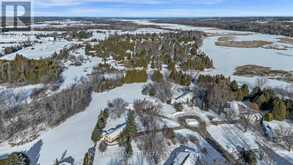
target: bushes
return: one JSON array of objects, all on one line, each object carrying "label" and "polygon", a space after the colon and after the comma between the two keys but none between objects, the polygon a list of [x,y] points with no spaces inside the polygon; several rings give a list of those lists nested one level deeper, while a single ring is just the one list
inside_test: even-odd
[{"label": "bushes", "polygon": [[92,134],[91,138],[94,143],[96,143],[98,141],[102,138],[103,129],[105,128],[107,120],[109,116],[108,110],[106,108],[105,110],[101,112],[98,118],[98,121]]},{"label": "bushes", "polygon": [[142,83],[147,81],[148,76],[146,70],[128,70],[125,77],[124,76],[123,82],[128,84],[133,83]]}]

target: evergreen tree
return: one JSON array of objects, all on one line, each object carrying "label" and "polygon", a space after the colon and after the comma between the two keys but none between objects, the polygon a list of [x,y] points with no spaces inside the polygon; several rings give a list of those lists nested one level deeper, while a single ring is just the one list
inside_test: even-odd
[{"label": "evergreen tree", "polygon": [[233,92],[234,92],[238,91],[238,87],[239,89],[238,84],[235,80],[231,82],[230,87]]},{"label": "evergreen tree", "polygon": [[108,110],[106,109],[100,113],[98,119],[97,123],[91,137],[92,141],[95,143],[101,139],[102,137],[103,130],[106,126],[106,123],[109,116]]},{"label": "evergreen tree", "polygon": [[266,115],[265,113],[264,120],[269,122],[273,121],[273,114],[271,113],[267,113]]},{"label": "evergreen tree", "polygon": [[134,83],[139,83],[146,82],[148,77],[146,70],[128,70],[125,77],[124,78],[124,83],[129,83],[127,84]]},{"label": "evergreen tree", "polygon": [[128,113],[127,125],[126,130],[128,134],[129,137],[133,138],[137,132],[137,129],[135,121],[135,113],[132,111]]},{"label": "evergreen tree", "polygon": [[162,82],[163,80],[163,76],[160,71],[156,70],[155,70],[152,76],[152,80],[156,82]]},{"label": "evergreen tree", "polygon": [[243,84],[245,85],[242,85],[241,90],[242,96],[245,97],[249,96],[249,88],[247,84]]},{"label": "evergreen tree", "polygon": [[286,119],[287,117],[287,108],[284,102],[285,101],[279,100],[281,99],[276,99],[275,101],[274,99],[273,106],[273,112],[272,112],[274,120],[282,121]]},{"label": "evergreen tree", "polygon": [[133,151],[131,143],[131,139],[129,137],[126,141],[125,147],[125,151],[127,158],[129,158],[133,155]]}]

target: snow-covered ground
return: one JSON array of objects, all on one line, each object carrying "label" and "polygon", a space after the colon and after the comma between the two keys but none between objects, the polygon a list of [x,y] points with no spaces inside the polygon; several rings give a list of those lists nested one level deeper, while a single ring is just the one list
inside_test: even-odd
[{"label": "snow-covered ground", "polygon": [[19,54],[29,59],[37,59],[35,60],[47,58],[53,56],[55,52],[57,53],[61,51],[64,48],[69,48],[70,44],[69,42],[65,40],[49,41],[44,40],[42,43],[37,43],[30,47],[25,48],[18,51],[14,53],[6,55],[0,58],[2,60],[14,60],[16,55]]},{"label": "snow-covered ground", "polygon": [[241,147],[239,149],[243,148],[247,150],[253,150],[258,149],[258,146],[256,142],[255,137],[251,132],[244,132],[235,126],[233,125],[224,124],[222,125],[217,125],[219,126],[212,125],[208,126],[207,130],[214,139],[215,140],[224,148],[236,158],[238,158],[239,150],[236,148]]},{"label": "snow-covered ground", "polygon": [[43,133],[39,138],[32,142],[24,145],[15,147],[11,147],[6,144],[0,144],[0,155],[2,155],[13,152],[18,151],[27,151],[35,144],[39,144],[41,140],[40,152],[34,154],[41,154],[38,162],[42,165],[51,165],[57,158],[59,159],[66,150],[67,152],[66,157],[69,156],[73,157],[75,160],[75,164],[79,165],[82,161],[84,156],[88,149],[94,145],[91,140],[91,134],[94,128],[98,118],[100,111],[106,108],[108,101],[114,99],[118,97],[122,98],[128,102],[132,102],[137,99],[141,99],[145,97],[140,94],[144,84],[133,84],[129,85],[126,85],[107,92],[101,93],[94,93],[92,96],[92,101],[88,108],[83,112],[76,115],[67,120],[63,123],[57,127],[49,130]]},{"label": "snow-covered ground", "polygon": [[103,61],[100,58],[87,56],[85,54],[85,50],[84,48],[80,48],[80,49],[73,51],[75,52],[70,52],[70,55],[74,56],[77,58],[84,59],[85,61],[79,65],[72,65],[74,64],[70,61],[67,61],[65,64],[65,69],[61,74],[63,81],[57,92],[59,92],[65,89],[67,89],[85,80],[88,80],[88,75],[92,73],[95,67],[98,67],[96,66]]},{"label": "snow-covered ground", "polygon": [[[201,159],[205,160],[208,165],[210,165],[217,164],[222,165],[226,164],[225,160],[220,153],[215,150],[210,144],[206,142],[206,140],[197,133],[189,130],[182,129],[182,130],[175,131],[176,134],[179,134],[184,136],[187,137],[193,136],[197,138],[198,140],[198,145],[197,145],[190,143],[186,146],[190,147],[196,151],[199,155]],[[207,152],[205,153],[201,152],[203,151],[204,148]],[[191,163],[190,165],[192,165]]]},{"label": "snow-covered ground", "polygon": [[21,87],[13,88],[9,88],[2,86],[0,86],[0,111],[6,109],[16,106],[20,104],[30,103],[32,100],[31,96],[34,90],[42,89],[45,86],[42,84],[39,84],[35,85],[29,85]]},{"label": "snow-covered ground", "polygon": [[[8,154],[17,151],[26,151],[30,157],[34,159],[40,156],[36,161],[43,165],[51,165],[56,159],[60,159],[64,154],[66,159],[72,157],[74,160],[74,164],[81,164],[85,153],[94,145],[90,138],[98,118],[99,113],[106,107],[109,101],[119,97],[130,103],[137,99],[146,99],[162,104],[162,121],[162,127],[166,125],[171,128],[180,126],[177,121],[178,117],[191,116],[196,116],[200,118],[201,122],[208,124],[208,131],[215,140],[236,157],[237,147],[242,147],[250,149],[257,149],[256,138],[254,134],[249,131],[245,133],[234,125],[211,125],[211,120],[221,120],[216,114],[200,110],[199,108],[186,106],[182,112],[177,112],[171,105],[163,104],[156,99],[140,94],[144,84],[130,84],[105,92],[92,94],[92,101],[86,110],[70,118],[57,127],[49,129],[41,133],[40,137],[34,141],[20,146],[12,147],[5,143],[0,144],[0,155]],[[215,64],[215,70],[208,71],[207,74],[223,74],[237,80],[242,83],[249,83],[252,87],[255,83],[256,77],[251,78],[232,76],[235,68],[240,65],[253,64],[266,66],[270,66],[274,69],[293,70],[293,48],[288,48],[288,50],[279,50],[259,48],[229,48],[216,46],[215,43],[219,36],[212,36],[205,39],[202,48],[213,60]],[[63,82],[57,92],[71,87],[85,80],[101,60],[100,58],[86,56],[84,48],[72,51],[71,55],[78,58],[81,57],[85,59],[80,65],[73,65],[74,63],[70,61],[64,61],[65,69],[62,74]],[[202,28],[183,25],[169,24],[159,24],[146,21],[135,21],[140,24],[151,25],[158,25],[164,28],[172,30],[197,30],[220,35],[232,34],[236,36],[236,40],[240,41],[255,40],[262,40],[271,41],[277,44],[279,36],[256,34],[258,33],[236,32],[211,28]],[[65,47],[70,46],[70,42],[63,40],[55,41],[43,40],[43,43],[33,45],[33,49],[29,47],[12,54],[5,56],[0,59],[13,60],[16,54],[21,54],[30,59],[38,59],[50,57]],[[206,159],[211,165],[216,160],[223,164],[224,158],[201,137],[197,133],[187,130],[177,130],[176,133],[186,136],[194,135],[199,139],[200,149],[197,145],[191,144],[187,145],[199,152],[203,148],[207,149]],[[0,87],[0,94],[7,94],[15,96],[8,100],[15,104],[15,102],[26,103],[30,103],[32,91],[44,87],[42,84],[32,86],[28,86],[11,89],[4,87]],[[121,156],[121,148],[117,146],[110,146],[105,154],[97,153],[95,159],[95,165],[111,163],[113,156]],[[132,32],[125,32],[119,31],[119,34],[132,33],[162,33],[169,30],[151,28],[143,28]],[[122,117],[116,120],[110,119],[107,123],[106,129],[111,129],[125,122],[126,112]],[[95,32],[91,39],[103,40],[116,31],[105,31],[105,33]],[[269,80],[266,85],[279,87],[280,86],[287,87],[288,83],[275,80]],[[126,68],[112,59],[107,62],[117,69],[123,70]],[[199,127],[200,121],[193,119],[187,119],[186,123],[193,127]],[[283,150],[275,149],[279,154],[291,158],[290,153]],[[137,145],[133,142],[134,153],[139,152]],[[133,162],[138,162],[139,157],[135,155]],[[165,152],[174,151],[175,146],[172,147]],[[280,123],[271,122],[272,127]],[[72,24],[78,25],[80,22],[72,22]],[[25,37],[19,40],[19,41],[26,40]],[[143,156],[142,161],[146,160]]]}]

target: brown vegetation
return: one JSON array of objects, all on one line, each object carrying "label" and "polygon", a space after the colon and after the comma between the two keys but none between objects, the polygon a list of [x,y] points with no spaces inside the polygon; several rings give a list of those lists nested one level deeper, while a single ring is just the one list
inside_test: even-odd
[{"label": "brown vegetation", "polygon": [[241,76],[257,76],[266,77],[270,79],[275,79],[284,81],[289,82],[293,82],[293,73],[291,72],[280,70],[274,70],[269,67],[265,67],[256,65],[245,65],[243,66],[237,67],[235,72],[234,75]]}]

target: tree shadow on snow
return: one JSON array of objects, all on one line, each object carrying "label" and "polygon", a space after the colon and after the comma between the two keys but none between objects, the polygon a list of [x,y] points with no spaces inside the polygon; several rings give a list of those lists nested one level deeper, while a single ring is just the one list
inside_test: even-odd
[{"label": "tree shadow on snow", "polygon": [[41,140],[40,140],[37,142],[27,151],[25,153],[30,159],[30,164],[33,165],[41,165],[38,163],[40,156],[40,152],[43,145],[43,141]]},{"label": "tree shadow on snow", "polygon": [[58,161],[58,163],[62,164],[63,163],[67,163],[73,165],[74,165],[75,159],[71,156],[66,156],[67,154],[67,150],[65,151],[64,152],[61,157]]}]

